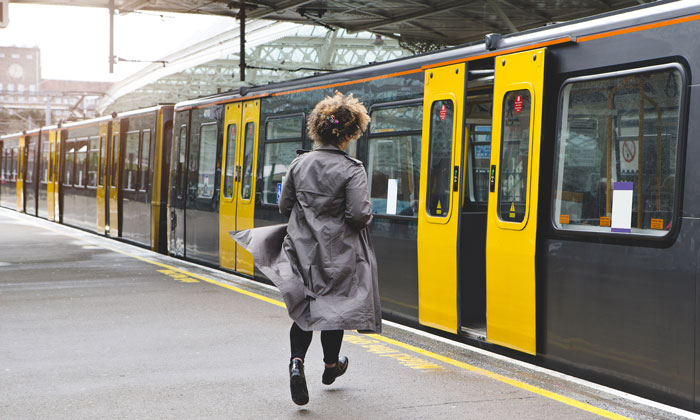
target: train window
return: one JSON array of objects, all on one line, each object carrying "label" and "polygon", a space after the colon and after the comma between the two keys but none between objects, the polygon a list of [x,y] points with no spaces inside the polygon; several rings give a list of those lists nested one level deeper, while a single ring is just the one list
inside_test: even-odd
[{"label": "train window", "polygon": [[55,143],[49,143],[49,154],[48,161],[49,169],[48,174],[49,178],[49,182],[55,182],[56,178],[54,171],[55,169],[54,157],[55,153]]},{"label": "train window", "polygon": [[288,166],[296,156],[296,150],[301,149],[302,145],[301,140],[300,141],[266,143],[264,151],[265,155],[264,159],[263,174],[264,179],[263,194],[263,202],[269,204],[278,204],[283,178],[287,171]]},{"label": "train window", "polygon": [[74,162],[75,148],[75,143],[72,141],[66,141],[65,145],[66,151],[64,157],[63,184],[68,186],[72,185],[73,181]]},{"label": "train window", "polygon": [[176,160],[177,169],[176,178],[177,182],[176,187],[176,194],[178,199],[182,199],[185,187],[186,171],[185,165],[186,161],[186,151],[187,129],[187,125],[181,125],[179,135],[179,140],[176,145],[177,149],[176,152]]},{"label": "train window", "polygon": [[142,133],[142,143],[140,155],[140,168],[141,172],[140,177],[140,190],[144,191],[148,190],[149,186],[149,171],[151,167],[150,163],[151,151],[151,130],[144,130]]},{"label": "train window", "polygon": [[99,136],[99,161],[97,170],[98,172],[98,185],[103,187],[104,183],[104,176],[105,154],[106,150],[105,143],[105,136]]},{"label": "train window", "polygon": [[452,154],[454,106],[452,100],[439,100],[432,103],[431,111],[428,157],[428,187],[426,204],[428,215],[436,217],[447,217],[449,213],[452,184]]},{"label": "train window", "polygon": [[370,132],[368,142],[369,149],[367,165],[370,197],[373,211],[378,214],[417,216],[418,201],[419,197],[422,119],[422,103],[416,105],[374,109],[371,112]]},{"label": "train window", "polygon": [[76,142],[75,163],[74,182],[75,186],[85,186],[85,180],[84,178],[87,172],[86,167],[87,160],[88,148],[87,142],[82,141],[80,142]]},{"label": "train window", "polygon": [[500,220],[518,223],[523,221],[526,213],[527,201],[528,174],[531,103],[531,94],[527,89],[507,92],[503,101],[502,135],[498,195],[498,216]]},{"label": "train window", "polygon": [[225,160],[226,158],[225,168],[224,191],[224,198],[230,198],[233,196],[233,189],[235,172],[236,162],[236,158],[237,128],[236,124],[230,124],[228,127],[227,142]]},{"label": "train window", "polygon": [[33,182],[35,157],[36,141],[32,140],[27,140],[30,142],[26,148],[27,152],[27,161],[26,159],[27,164],[27,168],[26,173],[27,173],[26,182],[31,183]]},{"label": "train window", "polygon": [[111,174],[110,181],[111,187],[116,187],[117,183],[118,165],[118,160],[120,152],[119,151],[120,147],[119,134],[117,133],[112,136],[112,146],[111,144],[112,161]]},{"label": "train window", "polygon": [[11,154],[12,181],[16,181],[17,179],[18,165],[18,150],[19,149],[15,148],[10,150]]},{"label": "train window", "polygon": [[303,117],[301,115],[297,116],[280,118],[272,118],[267,120],[266,125],[266,140],[296,139],[300,139],[302,135]]},{"label": "train window", "polygon": [[470,202],[478,204],[487,204],[488,200],[489,184],[489,171],[491,148],[491,125],[475,124],[470,124],[468,129],[469,145],[469,186]]},{"label": "train window", "polygon": [[553,222],[557,229],[572,231],[611,232],[664,236],[671,229],[675,213],[674,203],[677,191],[679,135],[682,97],[683,75],[681,67],[676,65],[662,65],[629,71],[574,78],[565,82],[560,94],[560,110],[557,131],[553,204]]},{"label": "train window", "polygon": [[49,176],[49,150],[48,133],[42,131],[41,157],[40,180],[44,184],[48,182]]},{"label": "train window", "polygon": [[253,175],[253,157],[254,147],[255,123],[249,121],[245,126],[243,163],[242,167],[241,190],[241,198],[246,199],[250,199],[252,193],[251,191]]},{"label": "train window", "polygon": [[124,163],[122,171],[122,183],[123,189],[132,191],[137,189],[138,183],[138,160],[140,131],[135,131],[126,133],[126,141],[124,159]]},{"label": "train window", "polygon": [[99,160],[99,152],[100,144],[99,146],[100,137],[91,137],[89,140],[88,172],[88,181],[87,185],[91,187],[96,187],[97,183]]},{"label": "train window", "polygon": [[214,194],[215,184],[216,162],[217,136],[217,123],[207,123],[200,126],[200,147],[198,171],[197,196],[200,198],[212,198]]}]

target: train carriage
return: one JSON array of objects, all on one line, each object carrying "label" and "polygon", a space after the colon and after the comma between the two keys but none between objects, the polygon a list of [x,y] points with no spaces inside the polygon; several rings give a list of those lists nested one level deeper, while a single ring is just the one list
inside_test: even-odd
[{"label": "train carriage", "polygon": [[[337,90],[360,97],[369,110],[372,122],[348,153],[365,163],[374,218],[370,230],[376,250],[384,315],[469,342],[691,410],[700,408],[700,327],[698,259],[700,176],[693,161],[700,153],[693,134],[700,130],[694,115],[700,107],[698,88],[693,78],[700,64],[696,41],[700,33],[700,6],[695,2],[670,2],[649,5],[506,36],[488,35],[485,41],[402,59],[183,102],[0,138],[0,205],[25,211],[28,202],[38,215],[119,238],[177,256],[266,281],[247,253],[233,242],[227,232],[286,222],[276,207],[284,175],[297,150],[314,147],[306,133],[306,115],[319,100]],[[25,150],[36,144],[32,175],[36,200],[27,193]],[[52,190],[52,169],[60,176],[61,191]],[[44,141],[49,145],[48,174],[44,172]],[[36,178],[46,179],[46,201]],[[52,196],[63,200],[56,213]],[[55,142],[57,163],[51,164]]]}]

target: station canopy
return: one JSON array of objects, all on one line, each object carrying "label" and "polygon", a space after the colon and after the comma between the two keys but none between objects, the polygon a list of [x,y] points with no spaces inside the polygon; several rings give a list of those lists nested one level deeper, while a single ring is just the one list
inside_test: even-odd
[{"label": "station canopy", "polygon": [[[239,13],[244,6],[246,19],[264,19],[341,28],[350,32],[369,31],[376,34],[397,39],[409,47],[413,43],[420,51],[422,43],[428,43],[426,50],[444,45],[455,45],[482,39],[488,33],[506,34],[646,3],[649,0],[480,0],[476,1],[456,0],[251,0],[244,1],[211,0],[113,0],[115,9],[121,14],[139,10],[204,14],[239,17]],[[111,0],[13,0],[14,3],[34,3],[108,8]]]}]

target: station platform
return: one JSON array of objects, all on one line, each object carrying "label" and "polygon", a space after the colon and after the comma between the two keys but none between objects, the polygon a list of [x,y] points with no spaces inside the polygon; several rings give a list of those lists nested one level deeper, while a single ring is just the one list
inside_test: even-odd
[{"label": "station platform", "polygon": [[319,333],[315,335],[305,364],[310,403],[301,407],[291,402],[288,377],[290,321],[278,292],[274,288],[224,272],[179,260],[113,240],[0,208],[0,419],[389,419],[661,419],[700,418],[693,414],[388,322],[382,335],[365,335],[346,331],[341,354],[350,357],[349,371],[329,387],[320,383],[323,366]]}]

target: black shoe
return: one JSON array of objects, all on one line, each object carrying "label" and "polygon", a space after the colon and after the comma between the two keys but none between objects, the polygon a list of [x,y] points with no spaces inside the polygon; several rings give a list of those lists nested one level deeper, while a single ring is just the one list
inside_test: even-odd
[{"label": "black shoe", "polygon": [[305,378],[303,361],[296,359],[290,361],[289,369],[290,379],[290,387],[292,400],[298,405],[304,405],[308,403],[309,397]]},{"label": "black shoe", "polygon": [[322,384],[329,385],[333,383],[337,377],[341,376],[347,371],[349,361],[347,357],[343,356],[338,359],[335,367],[330,368],[326,367],[323,373],[322,378]]}]

